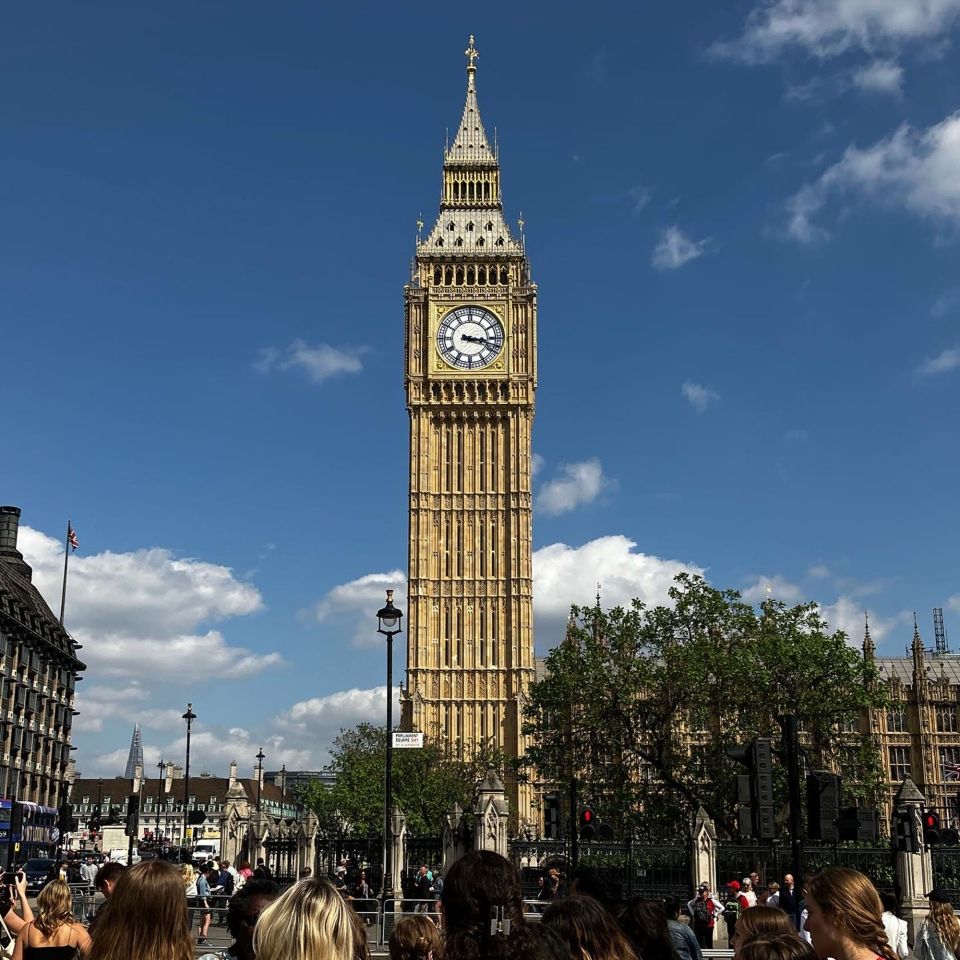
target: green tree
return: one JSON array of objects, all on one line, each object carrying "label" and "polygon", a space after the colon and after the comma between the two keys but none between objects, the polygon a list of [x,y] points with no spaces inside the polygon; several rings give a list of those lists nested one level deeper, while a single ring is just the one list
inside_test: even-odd
[{"label": "green tree", "polygon": [[[490,764],[502,770],[502,758],[492,749],[480,750],[465,759],[458,758],[446,743],[425,738],[424,748],[393,750],[393,801],[406,813],[408,830],[415,836],[437,836],[442,832],[445,814],[455,802],[465,809],[470,805],[476,785]],[[333,746],[331,767],[336,779],[331,789],[315,780],[304,789],[301,800],[318,815],[322,830],[338,814],[349,826],[350,832],[357,837],[382,834],[386,743],[386,729],[366,723],[342,732]]]},{"label": "green tree", "polygon": [[725,832],[736,835],[734,801],[736,775],[744,771],[726,756],[724,748],[761,736],[780,737],[777,716],[794,712],[799,718],[802,741],[815,768],[842,764],[847,795],[874,801],[880,790],[878,750],[869,738],[844,732],[865,708],[886,702],[870,666],[847,643],[843,632],[829,632],[816,604],[788,605],[769,599],[756,610],[735,591],[714,589],[701,578],[682,573],[669,593],[674,605],[649,608],[635,600],[628,609],[573,608],[565,640],[548,654],[545,677],[533,685],[525,711],[525,730],[534,741],[525,758],[543,780],[564,783],[576,775],[582,799],[595,801],[603,817],[622,829],[637,829],[651,836],[675,835],[684,829],[689,812],[702,805]]}]

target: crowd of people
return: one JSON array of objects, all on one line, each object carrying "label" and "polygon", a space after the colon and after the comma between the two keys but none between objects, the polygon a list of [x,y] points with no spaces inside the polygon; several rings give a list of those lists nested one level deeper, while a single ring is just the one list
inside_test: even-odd
[{"label": "crowd of people", "polygon": [[[722,919],[728,924],[734,960],[905,960],[908,950],[906,926],[863,874],[847,868],[830,868],[795,885],[789,875],[773,890],[754,876],[728,884],[724,900],[703,886],[688,903],[635,897],[624,904],[609,900],[605,888],[587,871],[575,876],[560,895],[560,880],[544,879],[553,894],[530,912],[517,869],[505,858],[488,851],[470,851],[452,866],[437,892],[440,911],[417,912],[398,918],[388,942],[392,960],[702,960],[702,950],[712,943],[712,926]],[[194,960],[194,923],[198,922],[201,948],[209,925],[211,891],[232,888],[224,915],[232,943],[223,953],[205,953],[203,960],[369,960],[368,931],[341,883],[308,876],[282,892],[261,863],[259,875],[247,866],[234,870],[229,863],[210,864],[196,872],[157,859],[128,868],[112,863],[101,867],[94,881],[107,899],[87,927],[72,914],[70,885],[58,877],[45,885],[32,912],[21,873],[0,904],[3,931],[15,937],[12,960]],[[930,913],[918,929],[913,947],[917,960],[958,960],[960,925],[943,890],[929,893]]]}]

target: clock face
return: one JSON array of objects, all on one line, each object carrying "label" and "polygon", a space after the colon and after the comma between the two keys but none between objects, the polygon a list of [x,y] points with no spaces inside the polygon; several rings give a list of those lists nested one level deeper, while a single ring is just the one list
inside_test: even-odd
[{"label": "clock face", "polygon": [[499,319],[490,311],[478,306],[469,305],[455,309],[445,316],[437,331],[437,342],[440,353],[448,364],[463,369],[478,369],[488,366],[502,351],[504,340],[504,332]]}]

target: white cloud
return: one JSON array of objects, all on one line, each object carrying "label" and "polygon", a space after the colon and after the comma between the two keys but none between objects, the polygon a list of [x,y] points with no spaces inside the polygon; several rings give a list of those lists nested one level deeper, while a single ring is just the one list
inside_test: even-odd
[{"label": "white cloud", "polygon": [[623,535],[611,535],[592,540],[578,547],[557,543],[536,550],[533,557],[535,630],[540,648],[552,647],[562,639],[571,604],[586,606],[594,604],[599,582],[603,608],[629,604],[631,599],[638,598],[649,605],[669,604],[668,592],[676,575],[683,572],[702,574],[703,570],[695,565],[661,558],[635,551],[636,543]]},{"label": "white cloud", "polygon": [[960,14],[960,0],[764,0],[749,13],[741,37],[734,41],[714,44],[713,51],[718,55],[731,57],[752,64],[772,62],[790,48],[825,60],[851,50],[860,50],[872,54],[878,51],[894,51],[909,43],[932,40],[947,32]]},{"label": "white cloud", "polygon": [[721,399],[719,393],[708,387],[686,380],[681,387],[681,396],[687,400],[696,412],[702,414],[713,403]]},{"label": "white cloud", "polygon": [[960,285],[947,290],[938,297],[931,308],[931,314],[936,318],[941,319],[960,309]]},{"label": "white cloud", "polygon": [[637,185],[629,190],[627,195],[632,207],[634,213],[640,213],[646,208],[651,198],[651,193],[649,189],[642,185]]},{"label": "white cloud", "polygon": [[869,622],[872,639],[877,646],[881,645],[895,629],[912,624],[912,615],[907,611],[902,611],[892,617],[883,617],[874,611],[866,609],[852,597],[843,594],[833,604],[821,605],[821,612],[831,629],[844,631],[847,635],[849,643],[858,648],[863,642],[865,623],[865,614],[869,616]]},{"label": "white cloud", "polygon": [[296,339],[284,351],[273,347],[262,348],[254,365],[256,370],[265,374],[275,370],[285,371],[293,369],[305,371],[313,382],[319,383],[335,375],[343,373],[359,373],[362,369],[361,357],[368,348],[350,346],[338,348],[323,343],[311,346],[301,339]]},{"label": "white cloud", "polygon": [[955,611],[960,612],[960,594],[953,596],[949,598],[948,603],[949,608]]},{"label": "white cloud", "polygon": [[394,589],[394,604],[403,611],[405,607],[406,576],[399,568],[388,572],[367,574],[356,579],[333,587],[313,609],[313,614],[318,622],[333,620],[339,623],[347,623],[352,643],[358,647],[374,647],[382,644],[382,637],[377,634],[375,614],[385,603],[387,589]]},{"label": "white cloud", "polygon": [[879,59],[854,70],[852,77],[854,85],[862,91],[870,93],[887,93],[899,95],[902,91],[902,87],[904,76],[904,70],[895,60]]},{"label": "white cloud", "polygon": [[[386,685],[369,689],[359,689],[355,688],[297,702],[277,718],[277,725],[295,741],[315,745],[313,753],[314,762],[326,763],[326,758],[320,752],[327,750],[341,730],[352,728],[365,721],[381,727],[386,725]],[[399,721],[400,712],[399,699],[399,687],[394,687],[393,715],[395,723]]]},{"label": "white cloud", "polygon": [[531,473],[534,479],[543,468],[545,461],[543,456],[537,453],[533,453],[531,460]]},{"label": "white cloud", "polygon": [[948,373],[960,368],[960,348],[951,348],[944,350],[936,356],[925,361],[919,368],[917,372],[920,376],[930,376],[942,373]]},{"label": "white cloud", "polygon": [[[246,676],[282,662],[279,653],[262,654],[228,644],[219,630],[198,630],[205,623],[253,613],[263,608],[261,595],[254,585],[237,580],[228,567],[189,558],[177,558],[168,550],[155,548],[122,553],[78,554],[71,557],[65,625],[83,647],[80,653],[93,677],[132,680],[147,677],[154,681],[184,683],[193,680],[183,663],[203,663],[205,671],[225,679]],[[45,598],[59,597],[62,578],[63,544],[27,526],[21,526],[18,545],[33,569],[33,582]],[[85,692],[81,690],[77,698],[85,709]]]},{"label": "white cloud", "polygon": [[768,599],[778,600],[790,605],[801,603],[804,599],[804,594],[799,586],[790,582],[778,575],[758,577],[756,581],[740,592],[743,599],[752,604],[758,604]]},{"label": "white cloud", "polygon": [[556,515],[570,511],[580,506],[594,501],[611,482],[603,475],[602,465],[596,457],[583,462],[561,465],[560,476],[543,484],[536,497],[535,504],[537,509],[546,515]]},{"label": "white cloud", "polygon": [[820,564],[811,566],[806,573],[810,578],[821,579],[826,578],[830,576],[830,570],[826,565]]},{"label": "white cloud", "polygon": [[662,230],[660,238],[653,251],[651,262],[654,267],[661,270],[677,269],[690,261],[699,257],[704,253],[707,240],[694,241],[683,232],[680,227],[673,225]]},{"label": "white cloud", "polygon": [[917,215],[955,227],[960,226],[960,178],[956,175],[960,167],[960,110],[922,132],[904,124],[891,136],[863,149],[850,145],[840,160],[824,172],[818,180],[805,186],[788,201],[788,233],[800,242],[809,243],[827,236],[828,232],[814,221],[833,195],[853,194],[873,199],[884,204],[902,208]]}]

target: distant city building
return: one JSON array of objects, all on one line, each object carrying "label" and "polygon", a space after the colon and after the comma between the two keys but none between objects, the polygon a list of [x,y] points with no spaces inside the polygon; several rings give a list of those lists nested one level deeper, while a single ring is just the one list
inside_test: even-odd
[{"label": "distant city building", "polygon": [[0,505],[0,720],[0,796],[56,808],[65,796],[70,753],[75,685],[86,665],[75,655],[78,647],[32,583],[32,569],[17,548],[20,508]]},{"label": "distant city building", "polygon": [[301,790],[314,781],[318,781],[325,787],[329,789],[333,786],[336,776],[329,768],[317,771],[303,770],[295,770],[265,771],[264,776],[266,781],[271,782],[282,789],[289,795],[295,797],[299,796]]},{"label": "distant city building", "polygon": [[[205,773],[190,779],[187,796],[180,766],[167,763],[163,779],[117,777],[108,779],[79,777],[73,782],[70,800],[81,829],[71,840],[71,849],[109,850],[115,842],[123,847],[123,812],[131,792],[140,795],[138,840],[173,845],[194,845],[200,841],[218,840],[220,855],[236,863],[263,857],[280,876],[295,875],[298,870],[315,864],[316,815],[302,807],[288,791],[284,792],[265,776],[258,788],[257,778],[238,778],[236,763],[231,763],[229,777],[218,777]],[[184,808],[204,814],[203,824],[189,825]]]},{"label": "distant city building", "polygon": [[142,772],[144,768],[144,762],[140,723],[136,723],[134,728],[126,766],[124,775],[128,780],[132,780],[136,776],[137,766]]}]

